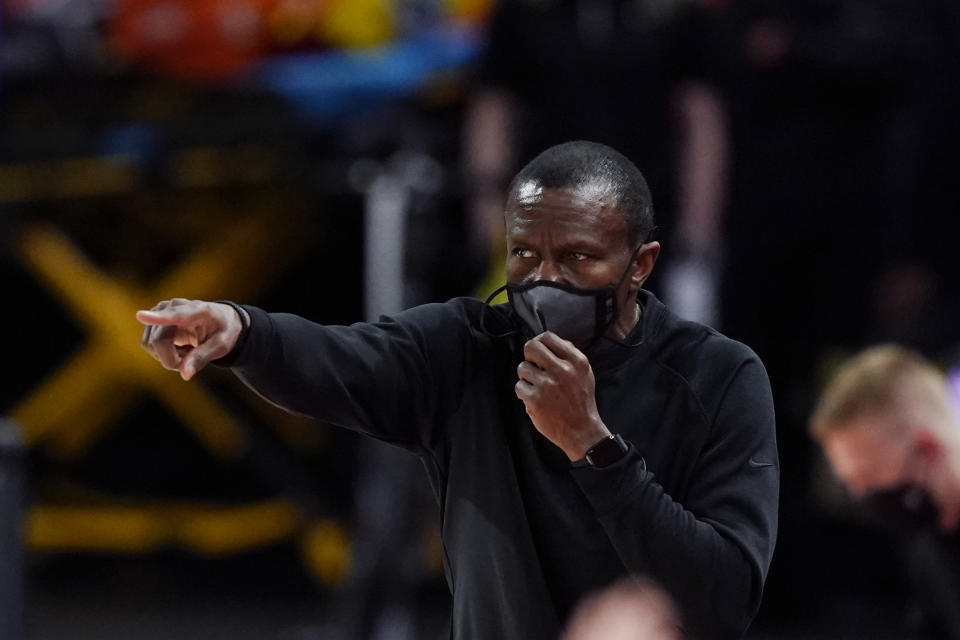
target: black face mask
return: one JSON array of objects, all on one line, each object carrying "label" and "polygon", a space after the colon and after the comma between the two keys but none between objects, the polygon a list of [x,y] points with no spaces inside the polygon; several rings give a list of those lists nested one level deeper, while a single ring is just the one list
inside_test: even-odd
[{"label": "black face mask", "polygon": [[637,254],[644,245],[640,244],[633,253],[617,284],[594,288],[582,288],[545,280],[539,280],[518,284],[507,284],[493,292],[487,302],[503,290],[507,291],[509,304],[520,322],[525,338],[531,338],[546,331],[550,331],[571,342],[581,351],[585,351],[604,335],[618,315],[617,290],[627,276]]},{"label": "black face mask", "polygon": [[928,491],[918,485],[906,484],[895,488],[872,492],[863,499],[863,503],[872,519],[882,526],[904,532],[936,531],[939,520],[939,508]]},{"label": "black face mask", "polygon": [[531,338],[546,331],[550,331],[571,342],[580,350],[588,349],[598,338],[604,335],[617,315],[616,288],[611,285],[603,287],[586,289],[549,281],[538,280],[530,283],[506,286],[509,304],[521,322],[526,337]]}]

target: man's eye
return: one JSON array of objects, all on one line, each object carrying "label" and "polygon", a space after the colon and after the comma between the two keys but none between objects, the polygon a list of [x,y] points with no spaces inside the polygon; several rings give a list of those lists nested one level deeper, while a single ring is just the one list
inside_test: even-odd
[{"label": "man's eye", "polygon": [[586,260],[590,257],[586,254],[578,252],[570,252],[568,255],[570,260],[576,262],[581,262]]},{"label": "man's eye", "polygon": [[536,257],[533,251],[528,249],[522,248],[514,248],[513,251],[513,255],[517,257],[526,259]]}]

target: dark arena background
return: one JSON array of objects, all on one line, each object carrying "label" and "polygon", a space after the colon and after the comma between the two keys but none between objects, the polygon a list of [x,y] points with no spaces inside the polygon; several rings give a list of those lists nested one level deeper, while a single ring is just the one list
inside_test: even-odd
[{"label": "dark arena background", "polygon": [[420,303],[489,293],[503,281],[502,201],[509,178],[540,149],[578,137],[611,144],[635,161],[651,183],[663,251],[649,289],[675,309],[753,347],[768,367],[776,404],[782,477],[779,539],[760,611],[747,636],[756,640],[958,638],[926,623],[911,583],[911,558],[898,540],[867,526],[806,434],[807,418],[825,377],[841,358],[868,344],[892,340],[914,347],[945,367],[956,363],[960,332],[958,283],[960,9],[951,0],[321,0],[2,0],[0,20],[0,259],[4,364],[0,400],[0,637],[12,640],[440,639],[448,634],[450,598],[444,578],[435,502],[416,458],[266,404],[224,370],[211,367],[188,384],[143,353],[134,313],[167,298],[230,299],[337,325],[371,319]]}]

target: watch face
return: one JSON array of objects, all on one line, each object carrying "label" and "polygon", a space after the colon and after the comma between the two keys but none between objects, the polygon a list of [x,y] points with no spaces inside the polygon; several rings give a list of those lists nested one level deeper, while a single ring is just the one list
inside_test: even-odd
[{"label": "watch face", "polygon": [[618,461],[627,453],[628,449],[627,445],[619,435],[612,435],[599,443],[589,450],[586,456],[587,461],[594,467],[606,467]]}]

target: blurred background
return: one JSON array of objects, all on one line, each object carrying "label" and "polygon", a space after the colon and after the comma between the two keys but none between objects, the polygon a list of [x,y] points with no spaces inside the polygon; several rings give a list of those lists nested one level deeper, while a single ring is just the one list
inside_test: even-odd
[{"label": "blurred background", "polygon": [[806,419],[824,376],[843,355],[878,340],[900,340],[944,364],[956,361],[960,322],[956,252],[960,190],[956,150],[960,144],[960,7],[952,0],[66,0],[2,0],[0,17],[0,272],[5,293],[0,330],[5,339],[0,431],[0,637],[13,639],[442,638],[447,633],[449,598],[442,575],[435,507],[417,460],[316,422],[289,416],[263,403],[224,371],[211,369],[187,385],[142,353],[134,311],[169,297],[232,299],[329,323],[346,323],[457,295],[486,295],[503,281],[502,199],[510,177],[534,154],[565,139],[588,139],[610,144],[633,159],[651,182],[664,251],[649,288],[683,315],[708,323],[757,350],[769,369],[776,399],[783,480],[779,541],[762,608],[749,638],[950,638],[927,621],[911,584],[910,561],[899,542],[864,526],[805,434]]}]

